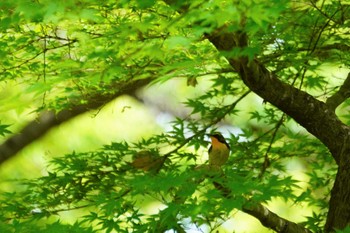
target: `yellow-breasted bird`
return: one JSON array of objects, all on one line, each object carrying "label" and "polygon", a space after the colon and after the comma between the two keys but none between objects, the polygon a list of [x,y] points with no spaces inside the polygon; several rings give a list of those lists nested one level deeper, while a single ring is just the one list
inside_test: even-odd
[{"label": "yellow-breasted bird", "polygon": [[228,143],[226,142],[224,137],[219,133],[215,133],[208,135],[211,139],[211,147],[210,147],[208,152],[209,156],[209,167],[215,168],[219,168],[227,162],[230,152],[230,147]]}]

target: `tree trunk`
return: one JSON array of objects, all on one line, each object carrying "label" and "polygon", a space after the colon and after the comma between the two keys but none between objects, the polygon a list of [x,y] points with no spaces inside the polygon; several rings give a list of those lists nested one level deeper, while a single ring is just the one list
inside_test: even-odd
[{"label": "tree trunk", "polygon": [[333,188],[331,192],[331,196],[329,204],[329,210],[325,227],[325,232],[331,232],[337,229],[342,229],[349,225],[350,225],[350,144],[349,137],[347,137],[347,140],[344,140],[343,148],[341,148],[341,159]]}]

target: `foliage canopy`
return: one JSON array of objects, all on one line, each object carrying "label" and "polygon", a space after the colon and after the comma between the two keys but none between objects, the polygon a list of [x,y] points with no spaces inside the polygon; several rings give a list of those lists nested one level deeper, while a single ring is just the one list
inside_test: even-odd
[{"label": "foliage canopy", "polygon": [[[23,181],[24,190],[14,193],[2,192],[0,206],[0,230],[11,232],[79,232],[164,232],[168,230],[183,232],[191,228],[206,229],[214,232],[239,209],[258,218],[263,225],[279,232],[295,232],[320,231],[326,227],[326,231],[345,227],[342,223],[332,223],[329,198],[338,167],[342,164],[342,154],[330,139],[340,123],[337,117],[320,110],[327,104],[327,111],[332,112],[342,103],[337,113],[346,127],[349,118],[344,111],[349,108],[349,81],[344,82],[349,64],[349,1],[334,1],[244,0],[240,1],[170,0],[163,1],[147,0],[122,1],[76,0],[61,1],[37,0],[4,1],[0,3],[1,84],[18,86],[21,92],[11,95],[3,95],[0,101],[2,111],[13,109],[20,113],[35,109],[39,119],[28,124],[21,133],[26,139],[15,137],[9,130],[11,126],[0,121],[0,135],[8,137],[0,147],[1,163],[42,135],[50,128],[87,111],[101,108],[107,103],[124,94],[135,95],[135,91],[147,85],[156,85],[160,88],[175,78],[196,90],[204,82],[203,89],[196,97],[187,98],[183,105],[189,115],[178,114],[170,124],[172,129],[135,141],[112,142],[98,150],[87,152],[74,152],[51,160],[48,174],[37,179]],[[205,135],[216,130],[218,126],[225,126],[232,131],[225,137],[233,149],[229,160],[219,173],[200,168],[200,157],[208,146]],[[264,205],[275,199],[308,207],[313,212],[299,225],[278,217],[279,223]],[[148,152],[157,162],[157,167],[150,169],[136,169],[133,157],[141,152]],[[288,171],[288,162],[294,159],[305,166],[308,182],[304,185]],[[85,213],[72,224],[63,223],[55,217],[65,211],[83,209]],[[253,110],[249,101],[254,92],[263,97],[262,106]],[[156,203],[160,209],[149,214],[145,209],[145,203]],[[322,122],[335,127],[327,131],[313,125]],[[9,149],[9,139],[13,141],[15,149]],[[294,121],[307,129],[301,129]]]}]

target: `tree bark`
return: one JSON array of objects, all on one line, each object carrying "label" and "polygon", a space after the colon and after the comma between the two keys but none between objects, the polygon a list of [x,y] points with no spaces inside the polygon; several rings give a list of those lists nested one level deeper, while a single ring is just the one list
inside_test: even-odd
[{"label": "tree bark", "polygon": [[[312,232],[305,227],[294,222],[292,222],[279,216],[271,211],[263,205],[249,200],[246,200],[242,207],[242,211],[256,218],[260,221],[262,225],[277,232],[282,233],[310,233]],[[225,198],[231,198],[232,196],[231,191],[219,183],[214,181],[213,184],[222,194]]]},{"label": "tree bark", "polygon": [[349,135],[343,140],[344,142],[343,146],[341,149],[341,159],[335,181],[331,192],[331,196],[329,204],[329,210],[325,227],[325,232],[333,232],[337,229],[344,229],[345,227],[350,225],[350,146]]},{"label": "tree bark", "polygon": [[295,223],[287,220],[270,211],[269,209],[262,205],[257,203],[253,204],[252,204],[247,203],[244,207],[243,205],[243,211],[248,214],[253,216],[260,220],[261,224],[266,227],[271,229],[277,232],[284,233],[311,233],[311,231],[298,224]]},{"label": "tree bark", "polygon": [[348,75],[343,84],[337,92],[327,99],[326,103],[334,112],[336,108],[347,99],[350,97],[350,73],[349,71]]}]

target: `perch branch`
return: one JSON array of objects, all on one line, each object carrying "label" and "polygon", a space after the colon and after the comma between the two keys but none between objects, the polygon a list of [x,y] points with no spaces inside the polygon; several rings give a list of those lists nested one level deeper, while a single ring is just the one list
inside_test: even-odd
[{"label": "perch branch", "polygon": [[258,219],[261,223],[262,225],[275,231],[281,233],[311,233],[311,231],[298,224],[285,219],[281,217],[274,213],[264,206],[260,204],[252,204],[250,203],[243,206],[243,211],[248,214],[253,216]]},{"label": "perch branch", "polygon": [[[271,211],[266,207],[259,203],[254,202],[247,200],[245,204],[244,203],[242,207],[242,211],[256,218],[260,221],[262,225],[277,232],[282,233],[311,233],[311,231],[301,225],[283,218]],[[214,181],[213,183],[216,189],[220,191],[224,197],[228,198],[232,197],[232,192],[226,187],[219,183]]]}]

